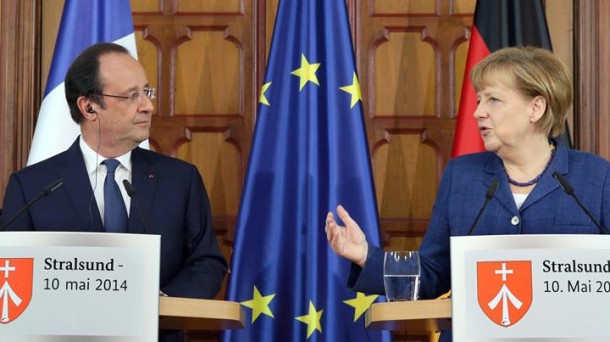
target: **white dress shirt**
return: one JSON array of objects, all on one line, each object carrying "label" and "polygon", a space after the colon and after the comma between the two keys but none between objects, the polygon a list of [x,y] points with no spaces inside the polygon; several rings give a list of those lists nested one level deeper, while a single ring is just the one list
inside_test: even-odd
[{"label": "white dress shirt", "polygon": [[[80,140],[80,148],[82,152],[87,172],[99,211],[101,216],[102,222],[104,221],[104,182],[107,171],[106,165],[100,164],[106,159],[88,146],[81,137]],[[120,163],[115,172],[115,180],[118,184],[124,201],[128,217],[129,217],[130,199],[122,183],[125,178],[131,183],[132,176],[131,151],[116,158]]]}]

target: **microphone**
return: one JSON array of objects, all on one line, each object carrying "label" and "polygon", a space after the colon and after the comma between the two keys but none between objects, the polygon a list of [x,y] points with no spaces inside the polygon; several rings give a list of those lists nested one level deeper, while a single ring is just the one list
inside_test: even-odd
[{"label": "microphone", "polygon": [[554,172],[552,176],[556,179],[559,184],[566,194],[570,196],[575,200],[577,204],[582,210],[590,219],[600,231],[600,234],[608,234],[607,230],[603,227],[601,225],[593,216],[585,206],[583,205],[575,194],[574,189],[572,186],[564,176],[558,172]]},{"label": "microphone", "polygon": [[42,192],[36,197],[31,200],[7,221],[0,227],[0,232],[5,230],[8,227],[20,216],[27,210],[36,202],[42,198],[50,195],[60,187],[63,185],[63,179],[59,178],[59,179],[55,180],[44,187]]},{"label": "microphone", "polygon": [[131,183],[126,179],[124,179],[123,182],[124,187],[129,197],[135,202],[136,208],[138,212],[142,219],[144,226],[144,233],[146,234],[150,231],[147,218],[143,215],[143,212],[137,198],[135,189]]},{"label": "microphone", "polygon": [[493,180],[489,186],[485,195],[485,201],[482,207],[481,208],[478,212],[476,217],[469,230],[467,234],[467,236],[471,235],[481,216],[488,203],[494,196],[497,190],[499,184],[499,180],[497,178]]}]

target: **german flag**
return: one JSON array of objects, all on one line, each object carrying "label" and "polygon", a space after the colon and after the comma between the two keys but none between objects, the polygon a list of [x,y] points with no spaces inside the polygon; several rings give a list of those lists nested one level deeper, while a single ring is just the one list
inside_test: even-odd
[{"label": "german flag", "polygon": [[[485,151],[483,143],[479,133],[476,121],[473,116],[477,103],[476,94],[469,77],[470,71],[474,65],[491,53],[502,48],[512,46],[536,46],[550,50],[552,48],[542,0],[479,0],[476,5],[473,22],[458,115],[457,119],[452,152],[452,158],[460,155]],[[566,131],[560,139],[563,144],[572,147],[566,125]]]}]

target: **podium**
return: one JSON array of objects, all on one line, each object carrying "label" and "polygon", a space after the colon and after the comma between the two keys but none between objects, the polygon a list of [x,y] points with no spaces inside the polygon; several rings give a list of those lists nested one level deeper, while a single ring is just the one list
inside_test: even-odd
[{"label": "podium", "polygon": [[451,299],[437,299],[433,300],[404,301],[398,302],[374,303],[365,314],[365,325],[368,329],[381,330],[404,331],[410,334],[419,334],[423,335],[447,330],[451,330],[451,318],[452,312]]},{"label": "podium", "polygon": [[99,340],[117,340],[135,342],[156,340],[158,326],[160,236],[153,235],[71,232],[1,232],[0,237],[0,333],[2,342],[42,341],[46,340],[67,341],[81,341],[93,336]]},{"label": "podium", "polygon": [[610,341],[610,327],[607,323],[607,316],[610,305],[610,235],[564,234],[555,234],[533,235],[502,235],[451,237],[452,301],[453,338],[457,341],[477,341],[519,340],[606,341]]},{"label": "podium", "polygon": [[0,237],[0,338],[1,342],[48,341],[77,342],[93,338],[97,341],[123,341],[136,342],[156,340],[158,329],[170,329],[192,331],[216,331],[224,329],[244,328],[244,314],[239,303],[226,301],[168,297],[159,297],[159,261],[160,239],[159,235],[69,232],[3,232]]},{"label": "podium", "polygon": [[560,234],[516,235],[451,237],[452,300],[429,300],[372,304],[366,314],[366,327],[372,329],[401,330],[411,334],[423,334],[451,329],[455,341],[485,342],[522,339],[600,342],[610,340],[610,327],[607,323],[607,315],[610,302],[610,235]]},{"label": "podium", "polygon": [[166,329],[185,330],[189,332],[206,331],[215,331],[229,329],[242,329],[245,325],[245,315],[239,303],[230,301],[197,299],[174,297],[160,297],[159,304],[159,329]]}]

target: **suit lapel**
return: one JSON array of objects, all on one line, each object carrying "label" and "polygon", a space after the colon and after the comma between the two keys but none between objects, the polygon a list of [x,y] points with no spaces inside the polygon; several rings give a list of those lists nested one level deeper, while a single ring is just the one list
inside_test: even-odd
[{"label": "suit lapel", "polygon": [[[150,230],[150,222],[144,223],[144,220],[148,220],[150,216],[149,214],[151,209],[157,184],[157,171],[154,167],[154,161],[146,155],[145,151],[140,148],[137,148],[132,151],[132,182],[136,193],[131,200],[129,220],[128,232],[133,233],[145,233],[146,226]],[[139,202],[142,212],[138,212],[137,205]]]},{"label": "suit lapel", "polygon": [[68,194],[73,206],[80,217],[83,231],[104,231],[101,218],[86,170],[86,168],[79,144],[79,138],[77,138],[70,148],[64,153],[64,158],[59,161],[60,167],[60,174],[64,182],[63,187]]},{"label": "suit lapel", "polygon": [[486,173],[488,174],[488,178],[485,180],[485,185],[488,189],[494,179],[498,179],[499,183],[497,191],[495,197],[509,212],[516,212],[517,208],[504,171],[502,162],[500,158],[494,155],[494,158],[491,158],[486,167]]}]

